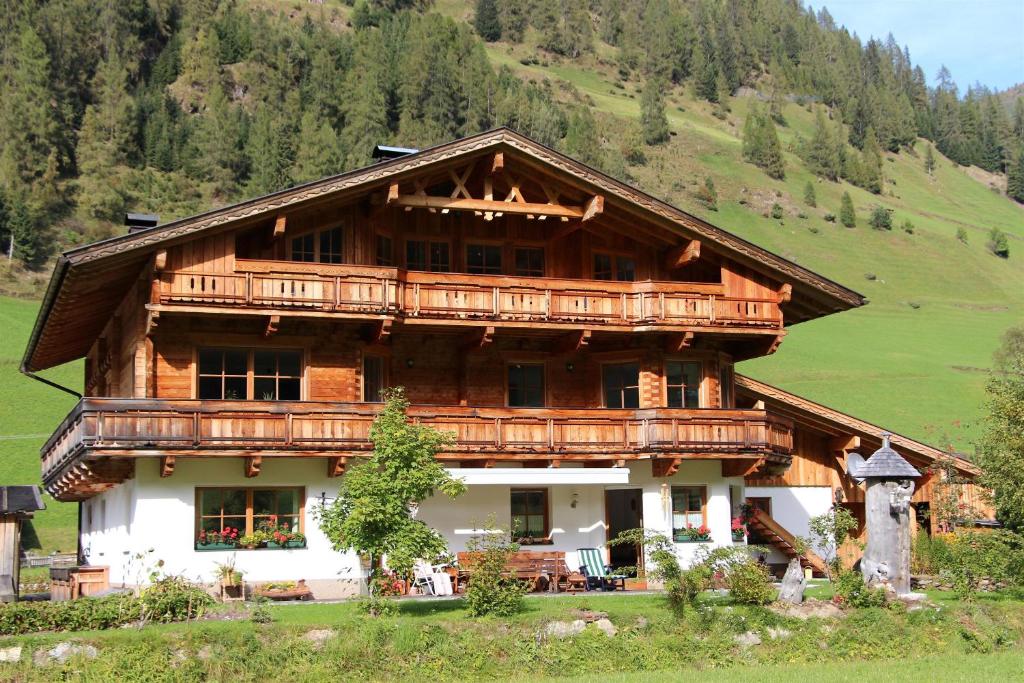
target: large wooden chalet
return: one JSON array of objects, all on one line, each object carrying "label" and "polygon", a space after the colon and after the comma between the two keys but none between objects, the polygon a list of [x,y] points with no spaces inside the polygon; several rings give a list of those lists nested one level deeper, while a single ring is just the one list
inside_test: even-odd
[{"label": "large wooden chalet", "polygon": [[[445,533],[454,552],[490,513],[527,541],[563,551],[599,546],[620,530],[642,526],[674,535],[685,557],[700,543],[733,544],[730,524],[745,496],[760,500],[764,521],[790,533],[806,533],[806,518],[838,502],[855,506],[864,498],[842,471],[845,452],[874,447],[882,430],[733,373],[734,362],[775,352],[788,326],[865,304],[861,295],[504,128],[263,197],[71,250],[59,259],[22,364],[26,374],[85,357],[85,395],[41,450],[46,491],[61,501],[81,501],[80,542],[84,561],[111,566],[112,582],[131,581],[128,558],[149,547],[173,571],[212,574],[213,550],[231,551],[232,541],[218,536],[227,527],[250,533],[270,520],[306,535],[304,546],[272,552],[239,550],[236,558],[251,580],[307,579],[321,596],[346,594],[358,579],[359,559],[334,553],[313,520],[312,507],[332,498],[348,462],[368,452],[368,430],[385,387],[404,386],[414,419],[456,433],[456,447],[439,456],[470,485],[458,500],[428,500],[419,517]],[[893,445],[922,468],[939,452],[906,438]],[[760,529],[785,553],[785,534]],[[634,565],[628,549],[611,560]],[[927,486],[914,501],[927,505]]]}]

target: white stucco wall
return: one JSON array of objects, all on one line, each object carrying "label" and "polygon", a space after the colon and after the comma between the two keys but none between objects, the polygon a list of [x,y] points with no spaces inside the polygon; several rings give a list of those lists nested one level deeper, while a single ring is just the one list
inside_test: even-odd
[{"label": "white stucco wall", "polygon": [[[773,518],[786,529],[796,536],[810,537],[809,518],[829,512],[833,504],[833,493],[831,487],[746,487],[746,497],[771,497],[771,510]],[[766,561],[773,564],[787,562],[788,558],[773,547]],[[821,552],[820,548],[815,547],[816,552]]]},{"label": "white stucco wall", "polygon": [[[306,579],[323,598],[335,592],[334,584],[353,584],[362,576],[356,556],[334,552],[318,527],[313,512],[324,493],[330,501],[336,496],[339,480],[327,478],[323,459],[264,459],[260,476],[246,480],[239,458],[193,460],[179,457],[173,476],[160,478],[156,459],[139,459],[135,479],[87,501],[83,507],[82,547],[90,564],[110,566],[112,585],[142,582],[159,559],[166,573],[182,574],[192,580],[213,581],[215,565],[233,555],[247,582]],[[574,553],[579,548],[604,546],[607,534],[604,490],[611,488],[641,488],[644,527],[671,536],[671,516],[663,495],[663,485],[699,485],[708,487],[707,518],[714,545],[731,545],[729,485],[742,486],[742,478],[723,478],[718,460],[684,462],[677,474],[666,480],[652,477],[650,461],[631,463],[629,485],[573,484],[548,485],[552,545],[536,546],[538,550],[566,550],[569,566],[579,566]],[[278,550],[198,551],[194,550],[195,486],[302,486],[306,487],[305,549]],[[464,549],[468,538],[492,515],[501,526],[510,523],[509,485],[483,484],[469,486],[465,494],[454,501],[440,495],[423,502],[417,517],[443,533],[453,553]],[[701,544],[676,544],[681,560],[687,562]],[[577,507],[571,507],[573,494],[577,494]]]}]

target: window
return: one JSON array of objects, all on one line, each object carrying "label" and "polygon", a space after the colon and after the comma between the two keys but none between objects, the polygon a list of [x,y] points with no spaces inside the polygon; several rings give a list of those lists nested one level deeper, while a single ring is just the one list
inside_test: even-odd
[{"label": "window", "polygon": [[248,351],[232,349],[233,350],[200,349],[198,359],[199,363],[198,398],[207,399],[245,400],[248,396]]},{"label": "window", "polygon": [[498,245],[489,245],[471,244],[467,246],[467,272],[474,274],[502,274],[502,248]]},{"label": "window", "polygon": [[701,363],[690,361],[668,361],[665,367],[667,390],[667,407],[674,408],[696,408],[701,406],[699,397],[702,369]]},{"label": "window", "polygon": [[196,488],[196,546],[211,534],[222,534],[228,528],[236,531],[238,537],[258,531],[277,530],[302,533],[304,525],[304,490],[300,487],[282,488]]},{"label": "window", "polygon": [[603,253],[594,253],[593,258],[593,278],[601,280],[634,281],[636,277],[635,259],[625,256],[614,256]]},{"label": "window", "polygon": [[385,366],[383,357],[374,355],[364,355],[363,360],[363,402],[382,402],[382,393],[386,386],[385,381],[384,371]]},{"label": "window", "polygon": [[377,234],[376,239],[376,265],[381,266],[394,266],[392,240],[389,236]]},{"label": "window", "polygon": [[721,364],[719,372],[719,382],[722,408],[735,408],[734,382],[734,369],[732,364]]},{"label": "window", "polygon": [[315,261],[315,242],[313,233],[291,239],[291,254],[290,261],[311,262]]},{"label": "window", "polygon": [[199,399],[222,400],[301,400],[302,364],[302,351],[292,350],[203,349],[198,350],[198,386],[197,395]]},{"label": "window", "polygon": [[337,227],[316,232],[310,232],[293,238],[290,243],[290,252],[289,259],[293,261],[306,262],[315,262],[336,264],[342,262],[342,227]]},{"label": "window", "polygon": [[406,244],[406,268],[412,270],[438,272],[450,272],[449,244],[445,242],[431,242],[419,240],[408,240]]},{"label": "window", "polygon": [[624,363],[622,364],[607,364],[603,366],[602,378],[605,408],[639,408],[639,363]]},{"label": "window", "polygon": [[253,352],[253,397],[257,400],[301,400],[301,353],[292,351],[258,350]]},{"label": "window", "polygon": [[511,489],[511,517],[512,535],[521,541],[533,539],[546,539],[549,533],[548,524],[548,489]]},{"label": "window", "polygon": [[540,364],[509,364],[508,369],[508,407],[544,407],[545,401],[544,366]]},{"label": "window", "polygon": [[673,536],[675,540],[688,540],[691,536],[689,530],[698,530],[706,526],[705,516],[706,486],[673,486],[671,490],[672,504],[672,516]]},{"label": "window", "polygon": [[516,276],[525,277],[543,277],[545,274],[545,267],[544,248],[515,248],[515,272]]}]

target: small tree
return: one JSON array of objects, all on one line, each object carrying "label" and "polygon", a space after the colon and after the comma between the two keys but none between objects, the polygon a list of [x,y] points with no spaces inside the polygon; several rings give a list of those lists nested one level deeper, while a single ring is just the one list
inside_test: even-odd
[{"label": "small tree", "polygon": [[[409,422],[406,413],[408,403],[400,387],[385,392],[383,407],[369,430],[373,449],[370,457],[350,467],[343,478],[337,497],[331,504],[320,508],[317,513],[319,525],[337,552],[353,551],[369,557],[373,579],[379,574],[381,561],[386,555],[389,567],[397,572],[408,574],[418,559],[433,559],[447,550],[446,542],[439,533],[414,517],[419,504],[437,490],[454,499],[466,489],[461,481],[451,477],[434,456],[454,442],[453,434]],[[371,591],[375,591],[375,581],[370,580]]]},{"label": "small tree", "polygon": [[852,228],[856,226],[856,216],[852,200],[848,192],[844,192],[842,196],[841,203],[840,216],[839,214],[840,221],[845,227]]},{"label": "small tree", "polygon": [[987,245],[988,249],[995,255],[1004,259],[1009,257],[1009,246],[1007,237],[1005,233],[997,227],[993,227],[989,233],[989,239]]},{"label": "small tree", "polygon": [[835,505],[827,512],[811,518],[808,523],[813,542],[821,551],[826,564],[826,572],[830,580],[841,572],[841,566],[838,553],[840,548],[854,530],[858,527],[858,522],[846,507]]},{"label": "small tree", "polygon": [[816,191],[814,185],[811,181],[807,181],[804,190],[804,200],[806,205],[810,207],[816,207]]},{"label": "small tree", "polygon": [[705,178],[705,183],[696,190],[696,196],[709,210],[718,211],[717,201],[718,197],[712,178],[709,176]]},{"label": "small tree", "polygon": [[892,225],[891,210],[881,206],[876,206],[873,210],[869,221],[869,225],[876,230],[892,230]]},{"label": "small tree", "polygon": [[927,174],[932,175],[936,166],[936,163],[932,147],[929,143],[926,146],[924,160],[924,168]]},{"label": "small tree", "polygon": [[518,551],[519,546],[510,540],[508,530],[496,527],[493,517],[488,519],[481,533],[470,538],[467,544],[467,550],[473,554],[472,573],[464,595],[469,612],[473,616],[482,616],[491,614],[501,616],[509,616],[521,610],[523,597],[528,588],[526,583],[515,578],[510,578],[506,575],[508,561],[511,554]]},{"label": "small tree", "polygon": [[665,85],[659,78],[649,78],[645,84],[641,98],[641,114],[640,118],[644,140],[649,145],[656,145],[667,141],[669,137],[669,126],[665,112],[665,105],[663,92]]},{"label": "small tree", "polygon": [[993,490],[993,499],[999,520],[1012,529],[1024,529],[1024,326],[1010,328],[1004,335],[1001,346],[994,356],[993,369],[987,385],[987,415],[985,421],[985,430],[977,451],[977,460],[983,471],[981,482]]},{"label": "small tree", "polygon": [[956,236],[957,240],[966,245],[968,242],[968,235],[966,230],[961,227],[957,228]]},{"label": "small tree", "polygon": [[497,0],[477,0],[474,24],[479,35],[487,42],[493,42],[499,40],[502,34],[502,29],[499,16],[498,4]]}]

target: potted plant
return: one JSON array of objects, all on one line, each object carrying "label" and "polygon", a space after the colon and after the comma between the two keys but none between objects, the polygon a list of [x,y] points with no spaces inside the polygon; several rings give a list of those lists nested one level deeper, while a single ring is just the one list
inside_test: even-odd
[{"label": "potted plant", "polygon": [[282,527],[270,533],[270,537],[266,544],[268,548],[304,548],[306,545],[306,538],[302,533],[295,531],[296,532],[288,531],[286,527]]},{"label": "potted plant", "polygon": [[742,542],[745,540],[747,532],[743,517],[739,516],[732,519],[731,526],[731,530],[732,540],[735,542]]},{"label": "potted plant", "polygon": [[674,537],[674,541],[678,543],[706,542],[711,540],[711,534],[710,530],[707,526],[703,525],[699,527],[692,527],[688,525],[685,528],[676,530]]},{"label": "potted plant", "polygon": [[220,532],[214,531],[201,530],[196,544],[196,550],[218,550],[233,549],[239,546],[240,531],[237,527],[225,526]]},{"label": "potted plant", "polygon": [[231,556],[225,563],[215,563],[216,570],[215,573],[219,581],[222,600],[239,600],[244,598],[243,572],[235,568],[235,557]]},{"label": "potted plant", "polygon": [[264,532],[256,530],[251,534],[247,534],[239,538],[238,541],[239,546],[246,549],[255,549],[260,547],[264,547],[268,539],[267,535]]}]

